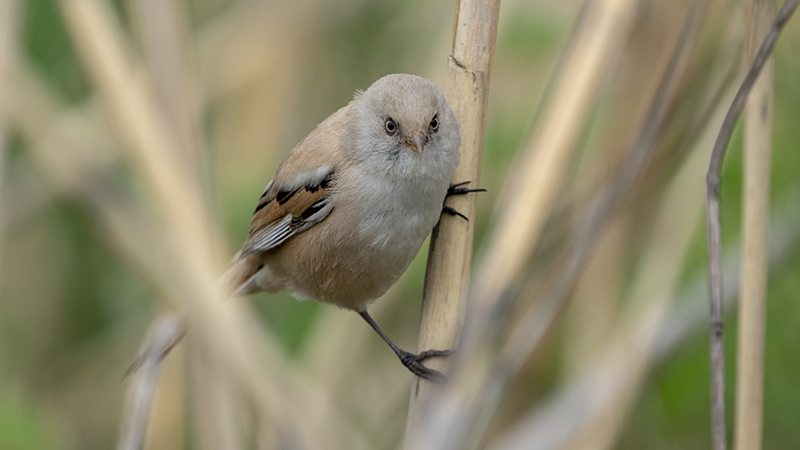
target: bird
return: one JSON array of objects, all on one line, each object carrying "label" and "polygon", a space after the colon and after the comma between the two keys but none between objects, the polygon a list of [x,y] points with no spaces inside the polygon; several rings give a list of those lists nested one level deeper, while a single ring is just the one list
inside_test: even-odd
[{"label": "bird", "polygon": [[367,312],[368,306],[386,292],[406,270],[443,212],[465,217],[445,204],[446,196],[482,191],[463,187],[466,183],[450,184],[459,162],[459,149],[462,137],[458,120],[444,96],[434,83],[422,77],[408,74],[391,74],[380,78],[364,91],[356,91],[353,100],[323,121],[293,148],[259,198],[251,220],[248,235],[225,277],[231,296],[243,296],[263,291],[271,293],[287,290],[298,300],[313,299],[358,313],[383,339],[412,373],[425,379],[443,380],[442,374],[421,364],[426,358],[449,355],[451,350],[430,350],[417,354],[402,350],[390,340]]}]

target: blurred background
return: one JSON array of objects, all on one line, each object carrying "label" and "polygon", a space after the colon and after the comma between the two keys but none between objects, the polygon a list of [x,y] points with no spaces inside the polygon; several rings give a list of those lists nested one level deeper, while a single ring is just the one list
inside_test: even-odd
[{"label": "blurred background", "polygon": [[[137,118],[155,110],[182,168],[197,182],[212,227],[217,267],[223,267],[245,239],[254,203],[284,157],[313,127],[385,73],[406,72],[426,76],[444,88],[456,3],[415,0],[277,1],[233,0],[0,0],[0,449],[105,449],[115,446],[120,433],[126,386],[122,381],[155,319],[186,306],[170,278],[170,246],[159,245],[159,192],[132,147],[148,147],[137,138]],[[649,159],[604,226],[594,250],[545,340],[510,381],[477,448],[502,448],[522,431],[546,430],[530,448],[705,449],[710,445],[706,246],[703,204],[708,155],[723,115],[742,76],[743,2],[706,1],[683,68]],[[268,414],[267,397],[252,397],[195,342],[181,343],[165,360],[148,430],[147,449],[242,448],[305,448],[292,439],[292,427],[319,432],[325,448],[396,449],[402,445],[412,377],[356,314],[288,296],[262,294],[236,301],[272,350],[264,355],[267,375],[280,366],[283,374],[261,380],[298,407],[284,419]],[[534,302],[538,291],[563,269],[563,253],[593,194],[612,181],[640,132],[692,6],[687,0],[630,1],[620,38],[607,61],[563,183],[534,257],[528,266],[519,300]],[[768,449],[800,449],[800,251],[800,151],[800,20],[789,23],[775,50],[771,252],[767,320],[764,445]],[[541,118],[576,30],[584,25],[592,0],[503,0],[492,72],[481,182],[475,242],[477,264],[498,207],[516,196],[506,180]],[[729,420],[732,424],[735,386],[736,300],[742,188],[742,130],[735,131],[723,172],[722,205],[728,302],[726,331]],[[427,243],[402,279],[371,311],[374,317],[401,348],[415,349],[427,250]],[[619,354],[619,339],[635,342],[652,339],[634,358]],[[119,77],[98,62],[104,56],[127,70]],[[141,91],[149,94],[150,103],[124,102]],[[647,325],[652,306],[663,314],[655,327]],[[612,379],[597,379],[605,363]],[[130,86],[108,80],[134,79]]]}]

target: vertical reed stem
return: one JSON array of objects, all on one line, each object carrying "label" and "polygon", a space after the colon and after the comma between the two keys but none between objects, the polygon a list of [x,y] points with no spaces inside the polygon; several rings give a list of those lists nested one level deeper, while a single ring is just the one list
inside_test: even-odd
[{"label": "vertical reed stem", "polygon": [[[744,146],[743,226],[742,237],[743,254],[738,336],[736,416],[735,449],[740,450],[760,450],[762,439],[764,350],[765,341],[768,243],[772,115],[773,103],[773,63],[771,57],[765,64],[761,74],[755,84],[745,111]],[[746,23],[744,57],[747,65],[754,59],[759,44],[769,30],[775,13],[775,0],[746,0]]]},{"label": "vertical reed stem", "polygon": [[[500,1],[459,0],[455,22],[453,53],[448,62],[448,76],[446,96],[459,121],[463,136],[459,166],[452,182],[471,181],[470,188],[479,186],[491,64],[496,40]],[[447,198],[448,204],[471,219],[467,221],[455,216],[443,215],[432,235],[426,274],[418,350],[453,348],[457,345],[468,291],[476,210],[476,194]],[[405,448],[415,448],[416,425],[425,401],[431,394],[436,384],[418,378],[411,395]],[[443,369],[446,361],[427,361],[430,368]]]}]

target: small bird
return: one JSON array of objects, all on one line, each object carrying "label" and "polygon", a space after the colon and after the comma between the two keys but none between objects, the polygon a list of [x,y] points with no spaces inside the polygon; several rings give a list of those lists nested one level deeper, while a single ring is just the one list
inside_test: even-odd
[{"label": "small bird", "polygon": [[225,278],[233,295],[246,295],[264,291],[272,293],[288,289],[297,300],[313,299],[357,312],[387,343],[411,372],[426,379],[441,380],[442,374],[420,364],[425,358],[448,355],[450,351],[430,350],[417,355],[400,349],[382,331],[367,312],[368,305],[386,292],[406,270],[443,212],[461,215],[444,204],[446,196],[482,191],[449,184],[458,164],[461,133],[457,119],[441,92],[433,82],[415,75],[393,74],[382,77],[363,92],[357,92],[353,100],[322,122],[291,151],[259,199],[250,223],[249,234]]}]

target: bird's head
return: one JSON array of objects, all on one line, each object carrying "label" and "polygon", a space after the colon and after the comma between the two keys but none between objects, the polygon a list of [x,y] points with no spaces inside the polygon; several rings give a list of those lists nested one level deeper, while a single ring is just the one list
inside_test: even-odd
[{"label": "bird's head", "polygon": [[453,158],[457,162],[458,149],[461,139],[459,124],[446,100],[434,83],[419,76],[404,74],[394,74],[382,77],[353,101],[348,134],[353,140],[345,146],[357,160],[374,161],[377,170],[380,166],[379,161],[384,161],[386,170],[404,171],[450,170]]}]

